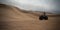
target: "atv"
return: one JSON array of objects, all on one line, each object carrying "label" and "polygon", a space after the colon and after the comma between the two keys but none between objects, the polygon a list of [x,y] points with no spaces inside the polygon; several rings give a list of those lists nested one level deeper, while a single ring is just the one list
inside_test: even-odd
[{"label": "atv", "polygon": [[39,16],[39,20],[48,20],[48,17],[44,11],[44,15]]}]

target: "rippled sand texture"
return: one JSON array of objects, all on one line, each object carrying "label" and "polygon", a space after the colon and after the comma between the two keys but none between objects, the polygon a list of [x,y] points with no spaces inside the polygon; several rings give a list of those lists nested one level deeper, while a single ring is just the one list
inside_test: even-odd
[{"label": "rippled sand texture", "polygon": [[[50,17],[50,15],[48,20],[41,20],[37,19],[40,17],[38,15],[30,13],[24,13],[24,11],[22,11],[16,8],[11,6],[1,5],[0,6],[0,30],[59,30],[60,26],[60,16],[57,17],[57,16]],[[52,16],[52,15],[51,14],[51,16]]]}]

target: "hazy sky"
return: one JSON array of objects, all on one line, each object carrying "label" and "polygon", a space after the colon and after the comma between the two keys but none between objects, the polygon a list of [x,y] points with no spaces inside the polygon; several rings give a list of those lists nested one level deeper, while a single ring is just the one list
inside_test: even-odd
[{"label": "hazy sky", "polygon": [[28,10],[39,11],[43,11],[55,13],[60,13],[60,0],[0,0],[0,2],[6,4],[15,6],[19,8]]}]

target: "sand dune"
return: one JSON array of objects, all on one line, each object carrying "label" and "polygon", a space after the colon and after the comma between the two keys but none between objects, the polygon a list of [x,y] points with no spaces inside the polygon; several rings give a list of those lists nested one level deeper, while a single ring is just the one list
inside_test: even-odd
[{"label": "sand dune", "polygon": [[[24,11],[15,7],[2,4],[0,6],[0,30],[59,30],[60,26],[59,22],[60,24],[60,14],[59,17],[55,17],[57,16],[53,17],[52,16],[51,18],[49,14],[49,18],[48,20],[41,20],[37,19],[40,17],[38,16],[42,14],[40,13],[34,13],[30,11],[31,12],[27,11]],[[55,16],[53,14],[51,15]]]}]

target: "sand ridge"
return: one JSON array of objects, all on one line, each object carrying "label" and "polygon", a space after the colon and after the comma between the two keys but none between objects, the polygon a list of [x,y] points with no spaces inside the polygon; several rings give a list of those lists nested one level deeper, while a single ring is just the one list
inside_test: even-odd
[{"label": "sand ridge", "polygon": [[49,17],[49,19],[47,20],[42,20],[42,21],[37,18],[39,18],[39,14],[37,15],[33,13],[24,13],[24,11],[19,10],[15,7],[10,6],[6,5],[2,5],[4,4],[0,5],[0,18],[1,16],[0,21],[0,26],[1,28],[0,29],[3,30],[59,30],[60,26],[59,27],[60,23],[59,25],[60,21],[60,17]]}]

